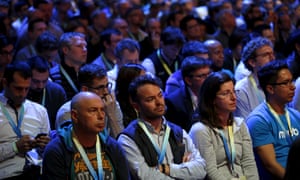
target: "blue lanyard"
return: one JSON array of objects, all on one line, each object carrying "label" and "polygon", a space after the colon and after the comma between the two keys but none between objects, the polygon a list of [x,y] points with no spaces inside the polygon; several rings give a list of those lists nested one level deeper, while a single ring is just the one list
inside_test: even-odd
[{"label": "blue lanyard", "polygon": [[45,100],[46,92],[46,88],[43,89],[42,104],[41,102],[42,106],[46,107],[45,106]]},{"label": "blue lanyard", "polygon": [[24,108],[23,103],[21,107],[21,108],[17,122],[17,125],[15,124],[13,119],[4,106],[2,102],[0,102],[0,105],[3,112],[7,119],[8,119],[9,123],[16,134],[20,139],[22,137],[21,128],[22,123],[24,116]]},{"label": "blue lanyard", "polygon": [[238,176],[234,170],[234,164],[236,152],[235,150],[234,137],[234,124],[233,122],[233,126],[228,126],[228,131],[230,144],[231,152],[231,154],[227,143],[227,140],[225,136],[223,131],[222,130],[218,130],[219,133],[222,139],[226,155],[228,160],[230,164],[230,168],[233,176],[238,177]]},{"label": "blue lanyard", "polygon": [[77,88],[74,83],[70,77],[67,73],[62,66],[63,65],[60,65],[60,69],[65,78],[66,78],[68,82],[76,93],[78,93],[79,92]]},{"label": "blue lanyard", "polygon": [[150,133],[143,122],[140,119],[138,123],[139,125],[143,130],[152,143],[159,157],[158,159],[158,163],[161,164],[162,164],[163,161],[165,156],[166,150],[167,145],[170,133],[170,128],[167,124],[166,126],[166,130],[163,140],[162,149],[159,148],[159,147],[154,141],[151,134]]},{"label": "blue lanyard", "polygon": [[96,135],[97,136],[96,145],[96,152],[97,160],[98,172],[98,176],[92,165],[85,152],[83,148],[79,142],[73,130],[73,136],[72,138],[74,143],[85,163],[90,172],[93,177],[93,179],[98,180],[103,180],[103,171],[102,166],[101,149],[99,137],[100,136]]}]

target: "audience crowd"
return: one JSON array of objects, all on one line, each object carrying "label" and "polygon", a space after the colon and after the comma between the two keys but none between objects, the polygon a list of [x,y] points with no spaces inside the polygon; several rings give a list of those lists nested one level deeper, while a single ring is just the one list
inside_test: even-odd
[{"label": "audience crowd", "polygon": [[286,180],[300,179],[300,174],[297,170],[299,165],[300,119],[300,0],[0,0],[0,179],[16,180],[31,179],[76,179],[80,180],[93,179],[117,180],[138,179],[158,179],[265,180],[281,179]]}]

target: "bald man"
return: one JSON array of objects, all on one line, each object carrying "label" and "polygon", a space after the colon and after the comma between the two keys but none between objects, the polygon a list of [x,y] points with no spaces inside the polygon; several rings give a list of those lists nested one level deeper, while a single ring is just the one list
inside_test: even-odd
[{"label": "bald man", "polygon": [[80,92],[72,98],[71,105],[71,115],[72,123],[63,127],[58,131],[58,135],[47,147],[45,151],[43,165],[43,179],[64,179],[67,177],[71,179],[100,179],[100,176],[110,179],[129,179],[129,171],[124,154],[117,142],[105,132],[105,116],[104,105],[101,98],[97,95],[91,92]]}]

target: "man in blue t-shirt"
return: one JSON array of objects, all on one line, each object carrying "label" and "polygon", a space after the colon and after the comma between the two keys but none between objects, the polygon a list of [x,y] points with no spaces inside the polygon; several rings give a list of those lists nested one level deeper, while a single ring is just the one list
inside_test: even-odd
[{"label": "man in blue t-shirt", "polygon": [[258,72],[258,77],[260,85],[264,92],[266,97],[266,101],[262,103],[248,116],[247,123],[251,135],[258,168],[261,179],[283,179],[285,172],[285,168],[290,146],[295,139],[299,136],[300,126],[300,113],[297,111],[286,106],[292,99],[294,95],[295,87],[292,80],[293,78],[291,73],[288,68],[286,63],[282,61],[272,61],[261,68]]}]

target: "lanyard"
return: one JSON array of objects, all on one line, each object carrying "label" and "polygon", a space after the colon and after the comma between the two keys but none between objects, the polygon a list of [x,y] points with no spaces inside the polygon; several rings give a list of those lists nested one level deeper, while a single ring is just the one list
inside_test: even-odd
[{"label": "lanyard", "polygon": [[76,93],[78,92],[78,90],[74,83],[70,77],[67,73],[62,66],[63,65],[60,65],[60,69],[62,73],[67,80],[68,82]]},{"label": "lanyard", "polygon": [[[285,128],[283,123],[281,119],[277,113],[275,111],[270,105],[269,103],[266,103],[268,107],[270,113],[276,120],[279,124],[282,130],[286,133],[286,128]],[[290,133],[288,133],[290,137],[290,140],[288,137],[287,139],[290,144],[292,143],[292,135],[293,137],[292,130],[291,122],[289,112],[285,107],[285,118],[287,122],[288,126],[288,132]]]},{"label": "lanyard", "polygon": [[[166,63],[162,58],[160,50],[157,50],[157,55],[164,69],[168,74],[169,76],[170,74],[171,76],[172,72]],[[179,62],[175,61],[175,72],[178,68],[178,63]]]},{"label": "lanyard", "polygon": [[100,144],[99,137],[97,134],[96,147],[97,162],[98,168],[98,176],[97,174],[88,158],[86,153],[85,152],[83,148],[76,137],[74,133],[72,138],[75,145],[84,161],[90,172],[93,177],[93,179],[102,180],[103,178],[102,162],[101,155],[101,149]]},{"label": "lanyard", "polygon": [[46,92],[46,88],[43,89],[42,104],[41,102],[42,106],[45,106],[45,98],[46,94],[45,96]]},{"label": "lanyard", "polygon": [[263,102],[264,98],[262,95],[262,94],[259,90],[257,86],[257,84],[255,80],[254,79],[253,74],[249,76],[249,79],[254,89],[256,96],[256,98],[257,96],[260,103]]},{"label": "lanyard", "polygon": [[143,130],[152,143],[159,157],[158,159],[158,163],[161,164],[162,164],[163,161],[165,156],[166,150],[167,145],[170,133],[170,128],[167,124],[166,126],[166,130],[163,140],[162,149],[160,150],[159,146],[155,143],[150,133],[146,127],[144,123],[139,120],[138,125],[139,123],[139,125]]},{"label": "lanyard", "polygon": [[37,55],[37,53],[35,49],[31,43],[29,46],[29,48],[31,51],[32,55]]},{"label": "lanyard", "polygon": [[113,65],[112,67],[111,63],[109,63],[107,59],[102,52],[101,57],[104,63],[108,70],[109,70],[113,69]]},{"label": "lanyard", "polygon": [[17,126],[14,122],[13,119],[4,106],[2,102],[1,101],[0,105],[3,112],[7,119],[8,119],[9,123],[16,134],[20,139],[22,136],[21,129],[20,129],[24,116],[24,108],[23,103],[21,107],[21,108],[17,122]]},{"label": "lanyard", "polygon": [[231,155],[228,147],[226,138],[223,131],[222,130],[218,130],[221,137],[223,141],[225,152],[230,164],[230,168],[233,175],[236,176],[237,176],[237,175],[234,170],[234,161],[236,153],[235,149],[234,140],[234,134],[233,132],[234,128],[234,124],[233,122],[233,126],[228,126],[228,132],[230,144],[231,151]]}]

